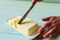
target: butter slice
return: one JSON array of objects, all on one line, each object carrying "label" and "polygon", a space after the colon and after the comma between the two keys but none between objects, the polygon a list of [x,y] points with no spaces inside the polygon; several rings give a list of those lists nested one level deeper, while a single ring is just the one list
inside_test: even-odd
[{"label": "butter slice", "polygon": [[9,25],[13,26],[15,29],[18,29],[16,30],[25,35],[26,35],[30,36],[35,33],[38,29],[39,28],[37,23],[36,22],[31,20],[27,18],[20,24],[18,24],[18,23],[21,18],[22,17],[15,17],[15,18],[8,20]]}]

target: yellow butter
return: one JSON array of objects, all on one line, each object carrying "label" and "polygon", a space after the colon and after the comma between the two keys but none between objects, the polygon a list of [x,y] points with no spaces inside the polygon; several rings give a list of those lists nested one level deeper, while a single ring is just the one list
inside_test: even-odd
[{"label": "yellow butter", "polygon": [[20,24],[18,24],[18,23],[21,18],[22,17],[18,17],[14,18],[10,20],[8,20],[8,23],[15,28],[21,33],[25,35],[29,35],[29,36],[35,33],[38,29],[39,28],[37,23],[36,22],[31,20],[27,18]]}]

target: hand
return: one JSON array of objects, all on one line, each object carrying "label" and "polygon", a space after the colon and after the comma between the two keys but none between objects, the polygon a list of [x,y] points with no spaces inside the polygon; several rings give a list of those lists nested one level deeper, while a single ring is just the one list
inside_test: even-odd
[{"label": "hand", "polygon": [[[32,0],[32,3],[33,5],[36,0]],[[37,0],[38,2],[43,1],[41,0]]]},{"label": "hand", "polygon": [[41,19],[46,22],[39,30],[40,34],[39,37],[45,37],[43,38],[49,37],[53,37],[60,33],[60,16],[51,16],[49,17]]}]

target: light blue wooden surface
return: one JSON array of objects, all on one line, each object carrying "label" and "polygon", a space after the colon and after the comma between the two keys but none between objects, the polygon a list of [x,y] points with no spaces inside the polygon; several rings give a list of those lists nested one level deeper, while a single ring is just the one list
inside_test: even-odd
[{"label": "light blue wooden surface", "polygon": [[[16,16],[20,16],[18,15],[22,16],[27,10],[31,5],[31,2],[21,1],[0,1],[0,40],[32,40],[26,37],[21,34],[20,34],[8,25],[6,24],[5,20],[9,18],[9,17]],[[60,16],[60,4],[52,3],[46,3],[40,2],[42,3],[37,3],[35,7],[33,9],[28,16],[29,18],[35,21],[40,25],[44,24],[43,23],[43,20],[42,22],[41,18],[49,16],[54,16],[52,15],[59,16]],[[55,40],[60,40],[60,37],[59,37]],[[48,40],[48,39],[44,39],[47,40]],[[50,40],[51,39],[49,39],[49,40]]]}]

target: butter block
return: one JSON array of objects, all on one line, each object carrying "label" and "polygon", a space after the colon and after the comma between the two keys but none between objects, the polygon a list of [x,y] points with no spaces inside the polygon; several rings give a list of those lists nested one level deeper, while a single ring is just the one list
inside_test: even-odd
[{"label": "butter block", "polygon": [[13,28],[17,28],[16,22],[17,23],[20,17],[14,17],[7,20],[7,21],[9,25],[15,27]]},{"label": "butter block", "polygon": [[37,23],[36,22],[31,20],[31,19],[26,18],[21,24],[18,24],[18,23],[21,18],[20,16],[18,17],[16,17],[12,19],[8,20],[9,25],[13,26],[15,29],[18,29],[16,30],[25,35],[26,35],[30,36],[35,33],[38,29],[39,28]]}]

